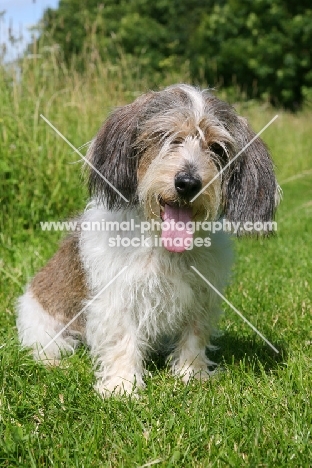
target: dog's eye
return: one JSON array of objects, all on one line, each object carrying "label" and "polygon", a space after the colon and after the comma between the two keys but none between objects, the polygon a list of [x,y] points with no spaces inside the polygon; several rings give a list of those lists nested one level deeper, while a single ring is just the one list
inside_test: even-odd
[{"label": "dog's eye", "polygon": [[173,145],[180,145],[184,142],[183,141],[182,137],[176,137],[172,142]]},{"label": "dog's eye", "polygon": [[217,143],[213,143],[210,147],[210,150],[217,155],[220,162],[222,166],[226,165],[226,164],[228,161],[228,156],[225,150],[221,145]]},{"label": "dog's eye", "polygon": [[217,143],[215,143],[210,146],[210,150],[212,151],[219,156],[222,157],[224,152],[224,148],[220,145]]}]

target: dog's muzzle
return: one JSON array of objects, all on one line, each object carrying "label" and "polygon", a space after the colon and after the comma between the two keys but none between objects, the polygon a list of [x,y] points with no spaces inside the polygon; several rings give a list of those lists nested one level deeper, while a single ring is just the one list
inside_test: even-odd
[{"label": "dog's muzzle", "polygon": [[175,182],[175,188],[180,197],[185,200],[189,200],[195,196],[202,188],[202,183],[200,178],[191,175],[184,172],[179,172],[181,173],[176,174],[174,184]]}]

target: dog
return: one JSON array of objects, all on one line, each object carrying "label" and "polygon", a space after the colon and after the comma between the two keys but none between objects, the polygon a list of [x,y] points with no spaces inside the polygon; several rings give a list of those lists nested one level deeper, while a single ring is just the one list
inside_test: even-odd
[{"label": "dog", "polygon": [[[77,220],[77,227],[62,243],[57,253],[32,280],[18,302],[17,327],[21,344],[32,349],[34,357],[44,362],[57,364],[63,353],[72,352],[82,340],[89,346],[94,363],[96,380],[95,389],[104,397],[114,394],[128,394],[144,387],[144,364],[153,352],[166,353],[172,372],[186,383],[193,378],[205,380],[214,372],[214,363],[205,355],[218,325],[221,297],[194,271],[194,266],[221,294],[228,281],[232,263],[231,235],[226,231],[208,232],[203,228],[205,223],[223,220],[232,223],[266,223],[273,219],[278,197],[278,187],[271,158],[264,144],[258,137],[250,144],[255,135],[244,118],[238,116],[233,107],[219,99],[210,90],[202,90],[183,83],[143,94],[131,103],[112,112],[92,142],[87,152],[88,178],[91,200],[85,211]],[[101,224],[113,226],[115,230],[91,228]],[[148,238],[142,239],[142,224]],[[241,227],[239,235],[246,231]]]}]

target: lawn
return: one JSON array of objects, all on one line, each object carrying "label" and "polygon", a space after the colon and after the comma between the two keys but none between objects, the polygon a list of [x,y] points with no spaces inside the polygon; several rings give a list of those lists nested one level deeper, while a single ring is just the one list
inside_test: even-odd
[{"label": "lawn", "polygon": [[[311,393],[312,240],[312,110],[306,109],[295,115],[276,110],[265,104],[250,102],[237,104],[238,111],[249,119],[257,132],[278,112],[279,118],[261,135],[271,150],[283,195],[277,216],[278,234],[270,239],[235,239],[236,259],[232,281],[226,292],[226,298],[280,350],[277,355],[225,304],[221,328],[223,335],[215,341],[220,348],[210,354],[220,364],[223,371],[206,383],[193,382],[186,386],[174,379],[160,358],[150,365],[145,388],[139,399],[124,397],[101,400],[93,389],[94,380],[88,350],[82,346],[75,355],[64,358],[60,367],[47,369],[35,362],[19,347],[15,325],[15,302],[29,279],[55,251],[62,234],[40,231],[40,221],[63,220],[82,210],[87,200],[79,157],[40,117],[41,112],[78,148],[91,139],[111,108],[129,102],[148,87],[148,80],[140,79],[138,73],[130,67],[116,68],[97,64],[82,76],[68,69],[52,55],[27,62],[23,78],[0,68],[0,133],[2,142],[0,164],[1,235],[0,366],[0,466],[7,467],[229,467],[310,467],[312,458],[311,430],[312,424]],[[187,80],[186,76],[174,76],[166,83]]]}]

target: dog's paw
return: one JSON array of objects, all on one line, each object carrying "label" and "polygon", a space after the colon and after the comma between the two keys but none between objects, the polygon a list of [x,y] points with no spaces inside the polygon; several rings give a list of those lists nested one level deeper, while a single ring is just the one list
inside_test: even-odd
[{"label": "dog's paw", "polygon": [[218,368],[211,369],[216,366],[216,363],[209,361],[210,362],[203,361],[202,363],[190,364],[186,363],[182,364],[177,363],[172,366],[172,370],[173,374],[181,379],[183,383],[187,384],[190,380],[195,379],[201,381],[206,381],[216,374],[218,372]]},{"label": "dog's paw", "polygon": [[142,379],[126,378],[118,377],[114,377],[107,380],[98,380],[94,386],[94,389],[104,398],[108,398],[112,396],[117,396],[130,395],[134,397],[138,397],[138,390],[144,388],[144,384]]}]

